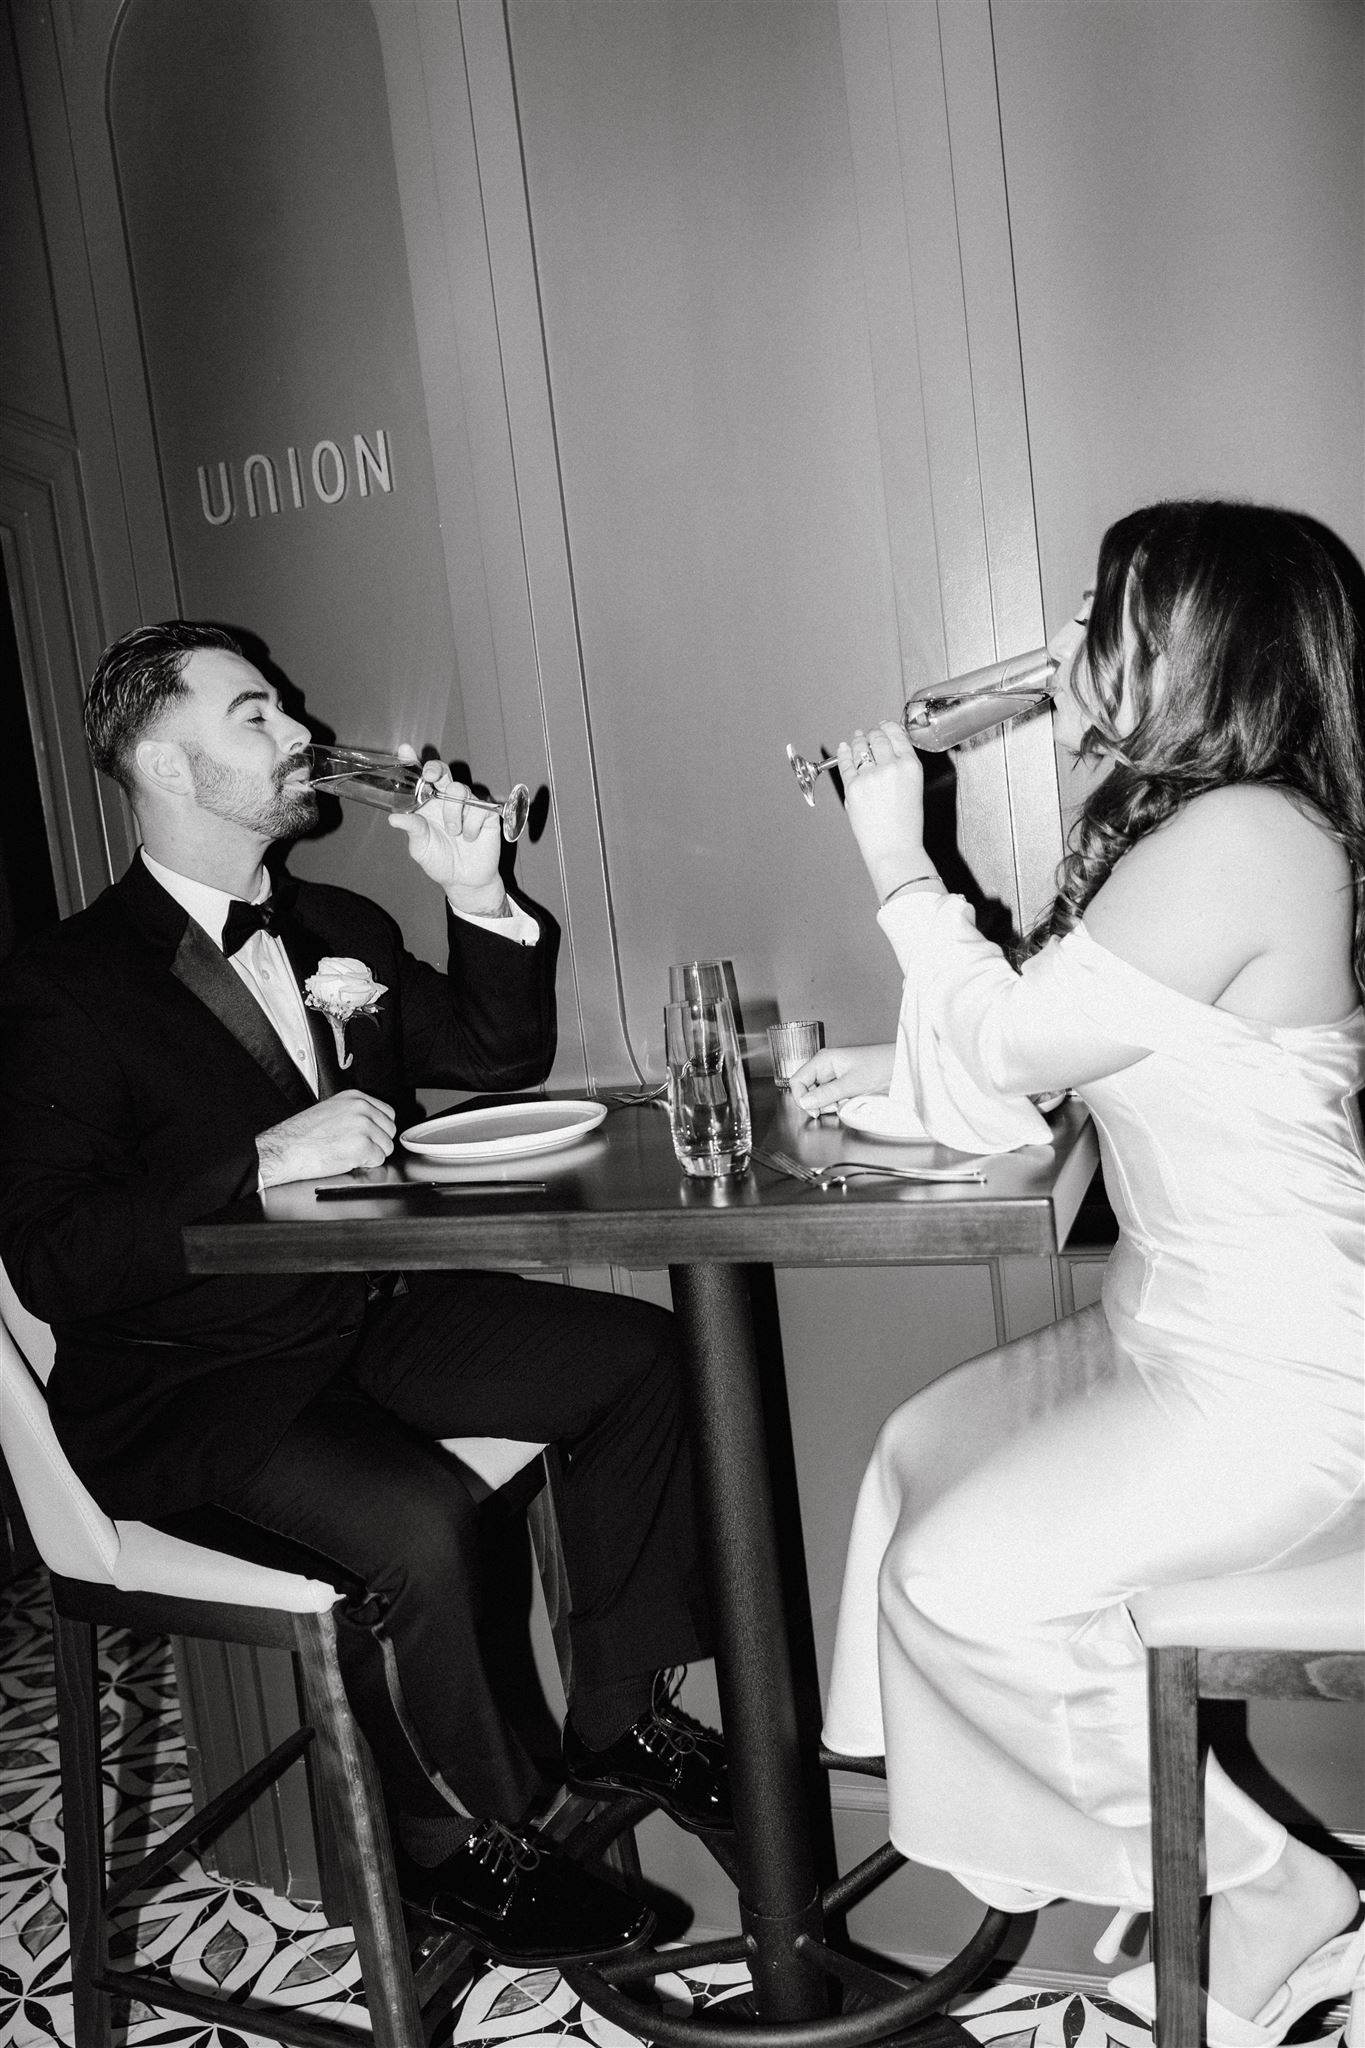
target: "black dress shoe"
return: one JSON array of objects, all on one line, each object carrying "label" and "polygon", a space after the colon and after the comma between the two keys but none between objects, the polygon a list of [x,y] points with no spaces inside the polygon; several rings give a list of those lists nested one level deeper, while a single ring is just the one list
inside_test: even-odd
[{"label": "black dress shoe", "polygon": [[574,1791],[591,1796],[616,1790],[650,1797],[681,1826],[696,1833],[734,1828],[725,1751],[721,1736],[686,1714],[674,1702],[677,1683],[663,1673],[656,1681],[652,1707],[605,1749],[589,1749],[567,1721],[563,1732],[563,1762],[567,1783]]},{"label": "black dress shoe", "polygon": [[430,1870],[396,1849],[399,1890],[404,1902],[443,1926],[452,1927],[493,1959],[514,1964],[590,1961],[640,1946],[652,1935],[656,1922],[651,1910],[534,1833],[483,1820],[458,1849]]}]

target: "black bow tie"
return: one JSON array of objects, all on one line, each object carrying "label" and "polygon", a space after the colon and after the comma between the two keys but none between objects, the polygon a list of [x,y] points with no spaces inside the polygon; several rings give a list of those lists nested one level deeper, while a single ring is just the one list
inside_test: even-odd
[{"label": "black bow tie", "polygon": [[281,921],[281,907],[273,896],[259,903],[250,904],[235,898],[229,905],[222,938],[222,949],[225,957],[231,958],[254,933],[261,930],[278,934]]}]

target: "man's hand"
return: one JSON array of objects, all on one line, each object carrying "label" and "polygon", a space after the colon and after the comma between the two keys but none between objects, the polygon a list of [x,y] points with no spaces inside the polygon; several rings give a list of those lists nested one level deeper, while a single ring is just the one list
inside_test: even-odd
[{"label": "man's hand", "polygon": [[880,901],[903,882],[931,870],[923,845],[923,771],[915,750],[900,724],[888,720],[868,734],[856,730],[851,742],[841,742],[837,754],[849,821]]},{"label": "man's hand", "polygon": [[812,1117],[858,1095],[888,1093],[892,1076],[895,1050],[893,1043],[854,1047],[821,1049],[792,1076],[788,1086],[797,1105]]},{"label": "man's hand", "polygon": [[347,1172],[355,1168],[380,1166],[393,1149],[396,1127],[395,1113],[387,1103],[353,1088],[339,1092],[259,1134],[256,1141],[263,1187]]},{"label": "man's hand", "polygon": [[[438,792],[413,813],[390,813],[389,824],[407,837],[409,855],[429,877],[444,890],[454,909],[476,915],[497,915],[507,897],[498,873],[502,843],[500,821],[496,811],[467,807],[463,800],[471,794],[468,786],[454,781],[444,763],[430,762],[424,765],[423,776]],[[410,748],[399,747],[399,756],[416,759]]]}]

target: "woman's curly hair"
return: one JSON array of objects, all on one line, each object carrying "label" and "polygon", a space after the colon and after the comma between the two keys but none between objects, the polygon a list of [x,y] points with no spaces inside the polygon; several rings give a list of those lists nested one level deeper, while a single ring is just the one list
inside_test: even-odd
[{"label": "woman's curly hair", "polygon": [[[1311,807],[1347,853],[1355,881],[1355,957],[1357,977],[1365,982],[1365,695],[1359,621],[1329,536],[1304,516],[1266,507],[1213,500],[1165,502],[1135,511],[1109,528],[1101,545],[1086,641],[1088,727],[1081,756],[1113,763],[1085,802],[1069,836],[1054,904],[1025,944],[1029,953],[1078,924],[1086,907],[1125,850],[1206,789],[1243,782],[1269,784],[1295,793]],[[1132,622],[1133,654],[1125,674],[1124,613]],[[1153,686],[1158,659],[1164,660],[1159,689]]]}]

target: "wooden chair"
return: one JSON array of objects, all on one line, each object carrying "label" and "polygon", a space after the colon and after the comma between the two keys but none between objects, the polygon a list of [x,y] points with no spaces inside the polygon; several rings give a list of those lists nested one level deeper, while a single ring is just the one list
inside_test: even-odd
[{"label": "wooden chair", "polygon": [[[35,1543],[51,1577],[75,2048],[110,2048],[113,2003],[128,1997],[307,2048],[355,2048],[356,2029],[289,2011],[240,2004],[182,1987],[160,1969],[110,1967],[108,1915],[135,1893],[151,1887],[178,1854],[206,1842],[244,1811],[306,1751],[335,1837],[346,1909],[354,1931],[374,2040],[379,2048],[423,2048],[444,1988],[469,1957],[468,1945],[452,1934],[426,1942],[416,1968],[397,1888],[383,1798],[371,1754],[351,1714],[341,1682],[333,1615],[339,1592],[328,1582],[247,1563],[133,1523],[106,1517],[71,1469],[53,1432],[42,1387],[53,1358],[51,1333],[20,1306],[0,1269],[0,1444]],[[298,1660],[305,1724],[188,1820],[134,1868],[111,1877],[106,1869],[96,1644],[97,1626],[289,1649]],[[492,1487],[539,1453],[540,1446],[465,1438],[447,1446]]]},{"label": "wooden chair", "polygon": [[[1289,1698],[1358,1701],[1365,1699],[1365,1555],[1359,1548],[1322,1562],[1280,1572],[1242,1575],[1151,1590],[1133,1599],[1131,1610],[1148,1651],[1154,1889],[1153,1923],[1157,1996],[1156,2039],[1159,2048],[1199,2048],[1202,2036],[1199,1970],[1201,1791],[1197,1719],[1198,1699]],[[1362,2048],[1360,2001],[1355,2000],[1347,2048]]]}]

